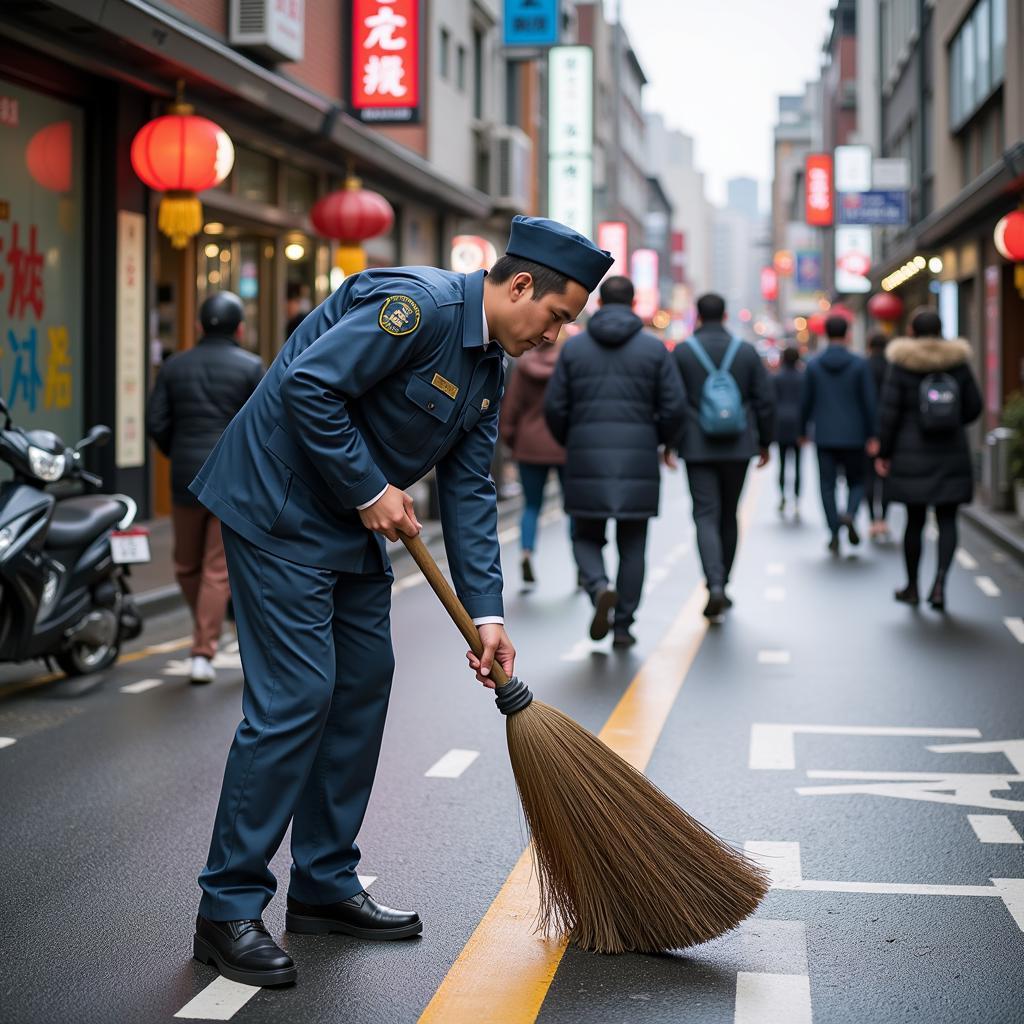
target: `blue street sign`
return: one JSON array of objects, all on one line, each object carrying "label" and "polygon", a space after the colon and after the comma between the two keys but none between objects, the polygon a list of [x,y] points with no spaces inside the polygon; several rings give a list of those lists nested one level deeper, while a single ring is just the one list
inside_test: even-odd
[{"label": "blue street sign", "polygon": [[794,279],[796,290],[801,293],[814,292],[822,289],[822,258],[820,253],[816,251],[798,251],[795,256],[795,266]]},{"label": "blue street sign", "polygon": [[908,195],[907,191],[885,190],[839,193],[837,197],[836,210],[836,223],[840,225],[903,226],[909,223],[909,210]]},{"label": "blue street sign", "polygon": [[506,0],[504,7],[504,42],[506,47],[527,46],[553,46],[559,43],[559,28],[560,0]]}]

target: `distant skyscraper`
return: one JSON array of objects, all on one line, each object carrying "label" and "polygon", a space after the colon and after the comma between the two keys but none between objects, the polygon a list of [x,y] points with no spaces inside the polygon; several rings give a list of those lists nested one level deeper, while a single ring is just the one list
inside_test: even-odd
[{"label": "distant skyscraper", "polygon": [[759,216],[759,203],[758,199],[759,189],[758,182],[752,178],[744,177],[730,179],[727,183],[727,204],[728,208],[742,214],[752,221]]}]

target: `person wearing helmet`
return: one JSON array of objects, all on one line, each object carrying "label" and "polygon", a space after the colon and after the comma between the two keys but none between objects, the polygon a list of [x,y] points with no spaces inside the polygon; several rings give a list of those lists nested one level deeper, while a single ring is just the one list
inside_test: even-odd
[{"label": "person wearing helmet", "polygon": [[225,290],[208,296],[200,308],[201,337],[195,347],[163,363],[148,403],[146,427],[157,448],[171,459],[175,576],[192,613],[191,681],[196,684],[211,683],[215,677],[213,663],[230,593],[220,522],[189,492],[189,485],[231,420],[253,392],[264,374],[259,357],[239,347],[244,331],[244,308],[239,296]]}]

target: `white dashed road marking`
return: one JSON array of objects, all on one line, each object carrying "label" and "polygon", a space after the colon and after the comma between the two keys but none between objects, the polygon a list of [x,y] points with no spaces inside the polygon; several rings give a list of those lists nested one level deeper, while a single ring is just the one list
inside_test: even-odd
[{"label": "white dashed road marking", "polygon": [[1009,631],[1019,643],[1024,644],[1024,618],[1018,617],[1006,617],[1003,621]]},{"label": "white dashed road marking", "polygon": [[0,737],[0,749],[16,744],[16,739],[8,737]]},{"label": "white dashed road marking", "polygon": [[983,593],[989,597],[1000,597],[1001,591],[997,584],[988,576],[977,576],[975,579],[976,584]]},{"label": "white dashed road marking", "polygon": [[791,661],[791,656],[789,650],[767,649],[763,649],[758,652],[757,659],[759,664],[766,665],[788,665]]},{"label": "white dashed road marking", "polygon": [[973,814],[967,816],[970,824],[980,842],[988,844],[1002,844],[1023,845],[1024,841],[1011,822],[1008,816],[1003,815],[983,814],[977,815]]},{"label": "white dashed road marking", "polygon": [[765,570],[767,575],[772,576],[781,576],[785,574],[785,567],[784,563],[778,562],[771,563],[768,563]]},{"label": "white dashed road marking", "polygon": [[573,662],[577,662],[585,660],[593,648],[593,645],[591,641],[585,639],[579,641],[571,648],[560,656],[560,661]]},{"label": "white dashed road marking", "polygon": [[778,586],[773,586],[765,589],[764,594],[765,601],[780,603],[784,601],[786,592],[784,587]]},{"label": "white dashed road marking", "polygon": [[259,992],[261,988],[241,984],[220,976],[198,994],[187,1004],[175,1014],[175,1018],[217,1020],[229,1020],[254,996]]},{"label": "white dashed road marking", "polygon": [[974,571],[978,569],[978,562],[969,552],[962,548],[958,548],[956,552],[956,559],[959,565],[964,569],[968,571]]},{"label": "white dashed road marking", "polygon": [[738,972],[737,977],[734,1024],[811,1024],[812,1016],[809,977],[805,975]]},{"label": "white dashed road marking", "polygon": [[449,751],[426,772],[425,776],[429,778],[457,778],[479,757],[479,751],[456,749]]},{"label": "white dashed road marking", "polygon": [[121,692],[132,694],[139,694],[162,685],[163,680],[156,678],[145,679],[120,687]]}]

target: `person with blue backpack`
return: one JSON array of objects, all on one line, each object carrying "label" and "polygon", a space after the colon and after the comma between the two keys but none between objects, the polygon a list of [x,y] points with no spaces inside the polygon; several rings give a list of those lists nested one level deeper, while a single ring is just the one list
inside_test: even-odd
[{"label": "person with blue backpack", "polygon": [[758,457],[758,469],[767,465],[774,432],[775,402],[765,367],[753,346],[735,337],[724,326],[726,307],[723,297],[709,292],[696,301],[699,325],[693,336],[672,352],[687,396],[686,416],[677,447],[685,463],[692,501],[699,553],[709,593],[704,615],[717,620],[733,603],[726,593],[738,543],[737,508],[751,458]]}]

